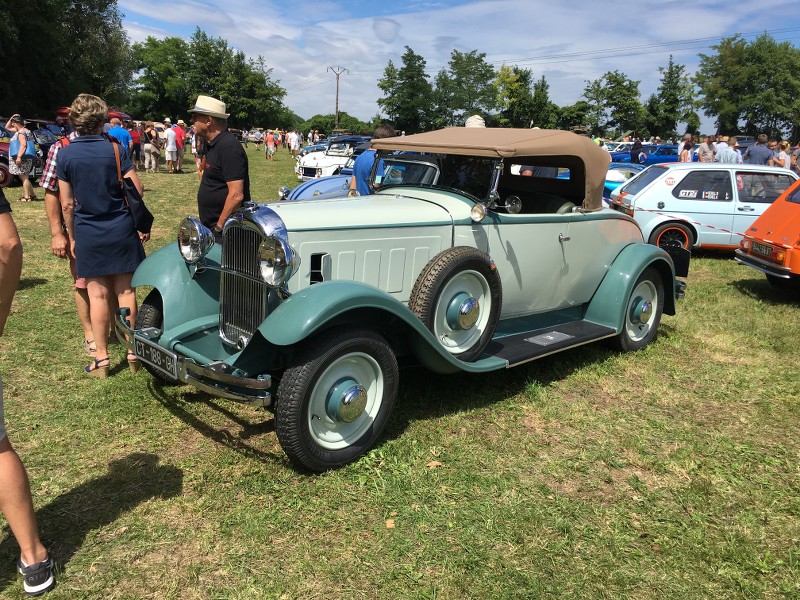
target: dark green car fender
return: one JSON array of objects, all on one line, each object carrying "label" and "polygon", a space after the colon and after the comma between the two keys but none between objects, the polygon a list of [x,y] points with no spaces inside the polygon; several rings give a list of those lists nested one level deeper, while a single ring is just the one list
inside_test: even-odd
[{"label": "dark green car fender", "polygon": [[[176,320],[184,322],[210,314],[219,314],[219,272],[211,269],[193,274],[194,268],[186,264],[175,242],[159,249],[147,257],[135,271],[132,282],[133,287],[148,286],[157,289],[161,296],[163,305],[164,329],[168,329],[174,326]],[[218,245],[211,249],[207,258],[210,262],[219,263],[221,251]]]},{"label": "dark green car fender", "polygon": [[611,265],[589,304],[584,318],[588,321],[614,328],[618,333],[622,331],[625,320],[625,312],[629,297],[639,277],[645,269],[651,265],[658,270],[664,283],[664,314],[675,315],[675,272],[672,260],[666,252],[655,245],[641,243],[628,245],[619,254]]},{"label": "dark green car fender", "polygon": [[507,367],[507,361],[494,358],[488,358],[469,363],[463,362],[454,357],[441,346],[433,335],[407,306],[384,291],[362,283],[350,281],[329,281],[316,284],[297,292],[280,304],[261,324],[259,331],[266,341],[276,346],[291,347],[310,337],[318,330],[336,324],[385,325],[389,320],[393,322],[393,332],[408,337],[409,345],[416,358],[427,368],[437,373],[454,373],[459,371],[484,372]]}]

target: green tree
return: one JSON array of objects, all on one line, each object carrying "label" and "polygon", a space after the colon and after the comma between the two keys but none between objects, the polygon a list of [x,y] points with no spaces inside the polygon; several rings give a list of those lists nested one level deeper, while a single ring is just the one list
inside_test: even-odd
[{"label": "green tree", "polygon": [[738,36],[723,38],[718,45],[713,46],[714,54],[699,54],[700,60],[699,67],[694,78],[694,82],[700,90],[701,106],[708,116],[715,117],[718,131],[732,133],[738,132],[744,104],[743,97],[748,86],[747,78],[750,70],[747,66],[747,42]]},{"label": "green tree", "polygon": [[[0,61],[5,67],[4,85],[0,86],[0,115],[21,112],[25,116],[51,116],[56,107],[70,103],[79,92],[93,93],[103,98],[111,105],[124,109],[132,71],[132,61],[129,42],[122,26],[116,0],[84,0],[80,2],[69,0],[6,0],[0,25]],[[10,71],[14,67],[13,78]]]},{"label": "green tree", "polygon": [[660,84],[656,93],[649,98],[646,104],[646,125],[651,134],[661,136],[665,138],[673,135],[676,131],[678,122],[687,122],[696,104],[694,97],[694,87],[689,77],[685,72],[685,66],[674,63],[672,56],[670,54],[668,66],[658,68],[661,75]]},{"label": "green tree", "polygon": [[562,107],[557,112],[556,123],[556,127],[560,129],[569,130],[575,127],[584,127],[596,134],[600,132],[593,131],[590,122],[592,111],[592,106],[585,100],[580,100],[574,104]]},{"label": "green tree", "polygon": [[287,112],[283,104],[285,90],[270,77],[272,71],[261,56],[254,60],[246,58],[243,52],[232,50],[224,39],[211,37],[197,28],[188,43],[176,36],[159,40],[149,36],[145,42],[134,45],[134,54],[140,72],[131,101],[137,116],[160,120],[165,116],[184,115],[199,94],[214,96],[225,102],[230,115],[229,124],[234,127],[267,126],[289,126]]},{"label": "green tree", "polygon": [[590,111],[587,116],[591,132],[595,134],[604,134],[608,130],[623,131],[632,130],[641,135],[644,134],[644,111],[640,102],[639,81],[631,80],[624,74],[616,70],[607,72],[600,78],[588,83],[583,93],[590,106]]},{"label": "green tree", "polygon": [[413,51],[410,47],[406,46],[402,58],[402,67],[398,70],[390,60],[384,72],[384,77],[378,82],[378,86],[383,92],[385,97],[378,100],[378,104],[385,110],[390,120],[394,122],[395,129],[413,133],[425,130],[430,122],[432,89],[425,70],[426,62],[424,58]]},{"label": "green tree", "polygon": [[[493,84],[495,77],[494,68],[485,61],[486,53],[478,53],[476,49],[468,53],[463,53],[454,49],[448,64],[447,83],[440,82],[447,87],[445,96],[448,100],[451,117],[451,124],[463,123],[466,118],[473,114],[481,114],[485,119],[496,106],[496,88]],[[437,77],[437,89],[440,81]]]},{"label": "green tree", "polygon": [[502,65],[497,72],[494,83],[496,91],[495,104],[500,110],[496,118],[499,125],[510,127],[530,127],[535,119],[536,103],[532,89],[532,72],[528,69],[522,69],[516,66],[510,66]]},{"label": "green tree", "polygon": [[558,117],[558,107],[550,100],[549,93],[549,85],[546,81],[543,75],[538,81],[534,83],[531,106],[532,115],[530,126],[545,128],[554,128]]}]

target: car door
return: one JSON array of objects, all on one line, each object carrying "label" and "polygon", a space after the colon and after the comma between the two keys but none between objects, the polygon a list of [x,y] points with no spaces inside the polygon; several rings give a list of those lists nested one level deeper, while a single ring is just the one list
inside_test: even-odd
[{"label": "car door", "polygon": [[787,169],[787,173],[760,171],[740,171],[736,173],[736,198],[732,229],[734,233],[730,237],[730,245],[738,245],[744,233],[750,228],[755,220],[796,180],[796,176]]},{"label": "car door", "polygon": [[700,245],[729,246],[731,237],[730,231],[733,226],[734,204],[733,186],[731,180],[731,171],[724,169],[715,170],[698,169],[690,172],[671,189],[671,200],[660,203],[659,209],[665,213],[679,213],[691,221],[698,233],[698,241]]},{"label": "car door", "polygon": [[568,270],[565,243],[569,236],[569,215],[536,215],[491,213],[491,217],[480,223],[472,224],[468,229],[456,228],[456,245],[473,245],[485,252],[492,258],[501,277],[503,292],[503,302],[501,319],[546,311],[555,308],[560,280]]}]

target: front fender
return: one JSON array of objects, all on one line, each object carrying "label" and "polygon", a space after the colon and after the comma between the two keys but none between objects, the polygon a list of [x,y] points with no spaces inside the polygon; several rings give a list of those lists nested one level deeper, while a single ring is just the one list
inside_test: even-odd
[{"label": "front fender", "polygon": [[409,308],[386,292],[362,283],[350,281],[329,281],[316,284],[300,291],[281,303],[265,320],[258,329],[261,334],[268,342],[277,346],[289,347],[306,339],[325,326],[339,322],[364,322],[369,319],[385,323],[399,319],[402,324],[394,324],[406,335],[410,337],[410,345],[417,359],[430,370],[441,373],[453,373],[458,371],[483,372],[507,367],[507,361],[494,358],[488,358],[469,363],[463,362],[449,354]]},{"label": "front fender", "polygon": [[[135,271],[132,282],[133,287],[150,286],[158,290],[163,302],[164,330],[169,329],[178,324],[208,315],[219,314],[219,273],[215,270],[200,270],[193,275],[193,269],[183,260],[176,242],[163,247],[148,256]],[[221,256],[221,248],[215,245],[206,258],[211,262],[219,263]]]},{"label": "front fender", "polygon": [[675,315],[675,271],[671,257],[662,249],[654,245],[640,243],[629,245],[620,252],[610,267],[590,302],[584,318],[588,321],[614,328],[618,333],[622,331],[625,321],[625,312],[629,297],[639,276],[649,266],[654,266],[661,275],[664,286],[664,314]]}]

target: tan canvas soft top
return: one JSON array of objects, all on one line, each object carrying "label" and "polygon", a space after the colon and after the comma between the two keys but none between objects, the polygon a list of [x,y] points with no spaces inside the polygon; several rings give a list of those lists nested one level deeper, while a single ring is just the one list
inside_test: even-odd
[{"label": "tan canvas soft top", "polygon": [[583,171],[583,188],[575,191],[580,194],[584,208],[592,210],[602,207],[602,192],[610,161],[610,154],[599,147],[589,138],[566,131],[538,129],[452,127],[435,131],[400,137],[373,139],[371,145],[373,149],[489,157],[505,159],[520,158],[533,158],[550,159],[562,166],[570,167],[571,178],[579,178]]}]

